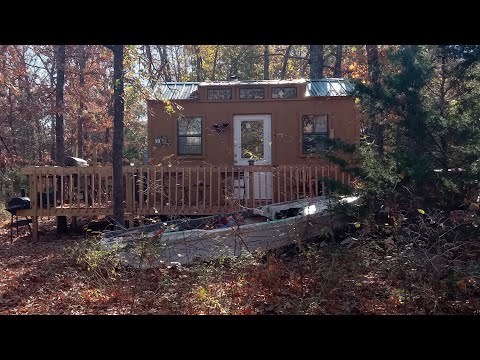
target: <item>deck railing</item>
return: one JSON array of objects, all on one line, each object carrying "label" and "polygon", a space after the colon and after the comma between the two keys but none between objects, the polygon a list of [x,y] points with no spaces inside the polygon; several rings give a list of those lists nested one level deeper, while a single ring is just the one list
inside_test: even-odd
[{"label": "deck railing", "polygon": [[[324,179],[334,179],[351,186],[351,175],[341,172],[338,166],[300,166],[296,165],[266,166],[254,166],[192,166],[173,166],[169,167],[149,166],[127,166],[123,168],[124,186],[124,207],[127,218],[137,215],[203,215],[234,211],[272,203],[276,203],[325,194],[329,190]],[[29,176],[29,195],[32,209],[22,210],[23,215],[34,216],[74,216],[107,215],[113,214],[113,178],[111,165],[102,167],[30,167],[22,169],[22,173]]]}]

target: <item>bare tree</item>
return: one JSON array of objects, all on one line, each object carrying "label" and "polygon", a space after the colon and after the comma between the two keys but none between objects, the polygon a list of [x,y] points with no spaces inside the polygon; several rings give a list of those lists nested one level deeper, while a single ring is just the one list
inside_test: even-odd
[{"label": "bare tree", "polygon": [[324,77],[324,45],[310,45],[310,79],[320,79]]},{"label": "bare tree", "polygon": [[196,73],[196,80],[199,82],[203,81],[202,80],[202,58],[200,54],[200,48],[199,46],[195,46],[195,61],[196,67],[195,65]]},{"label": "bare tree", "polygon": [[292,45],[288,45],[286,49],[282,65],[281,74],[280,73],[281,80],[284,80],[286,75],[286,71],[288,63],[288,59],[289,60],[292,47]]},{"label": "bare tree", "polygon": [[214,59],[212,69],[212,81],[214,81],[216,80],[216,76],[217,64],[218,58],[219,46],[218,44],[215,48]]},{"label": "bare tree", "polygon": [[[367,57],[368,71],[370,80],[373,86],[373,90],[377,95],[380,88],[380,72],[378,50],[378,45],[366,45]],[[379,156],[383,157],[384,153],[384,126],[381,121],[378,117],[375,117],[373,125],[373,131],[376,147],[377,152]]]},{"label": "bare tree", "polygon": [[335,59],[334,72],[333,76],[336,78],[338,78],[342,77],[342,68],[341,68],[343,53],[343,45],[337,45],[336,48],[336,54]]},{"label": "bare tree", "polygon": [[307,67],[309,63],[310,51],[310,47],[307,47],[307,51],[305,59],[307,61],[304,61],[301,70],[301,76],[304,77],[305,77]]},{"label": "bare tree", "polygon": [[[57,47],[56,62],[56,71],[57,75],[55,91],[56,95],[55,137],[56,148],[55,155],[56,166],[65,166],[65,155],[64,132],[64,121],[63,117],[64,105],[65,56],[65,45],[60,45]],[[64,233],[68,231],[66,216],[57,216],[57,233]]]},{"label": "bare tree", "polygon": [[163,80],[168,82],[172,81],[171,74],[170,63],[168,59],[167,50],[167,46],[165,45],[157,45],[157,48],[159,52],[161,61],[161,71],[163,75]]},{"label": "bare tree", "polygon": [[83,100],[84,93],[85,77],[85,71],[87,56],[85,45],[79,45],[78,48],[78,53],[79,75],[79,84],[81,89],[79,109],[77,123],[77,137],[78,157],[83,158],[83,136],[84,138],[83,130],[84,112],[85,108]]},{"label": "bare tree", "polygon": [[[444,119],[445,113],[446,101],[446,97],[448,90],[446,87],[447,77],[448,77],[447,66],[448,55],[447,54],[447,46],[440,46],[441,69],[440,70],[441,79],[440,86],[440,95],[439,103],[440,117]],[[448,147],[447,138],[445,134],[441,134],[440,137],[440,142],[442,149],[442,162],[444,165],[444,171],[447,172],[448,170]]]},{"label": "bare tree", "polygon": [[148,68],[147,66],[149,76],[148,81],[149,84],[151,89],[154,89],[155,87],[154,75],[153,67],[154,67],[152,54],[150,45],[145,45],[145,50],[147,58],[147,62]]},{"label": "bare tree", "polygon": [[114,114],[113,121],[114,125],[113,144],[113,209],[113,216],[115,223],[117,229],[124,227],[124,212],[123,175],[123,151],[124,111],[124,100],[123,96],[124,82],[123,63],[124,45],[105,45],[113,52],[114,58]]},{"label": "bare tree", "polygon": [[367,57],[368,71],[370,80],[374,85],[378,85],[379,83],[379,77],[380,73],[378,57],[378,46],[376,45],[366,45]]},{"label": "bare tree", "polygon": [[[50,83],[50,87],[53,89],[55,85],[56,58],[56,53],[54,49],[51,58],[51,63],[46,63],[41,56],[40,59],[44,64],[44,66],[49,76]],[[55,117],[54,113],[51,116],[51,128],[50,126],[51,132],[50,134],[51,138],[51,144],[50,155],[52,160],[56,158],[55,141],[56,143],[55,136]]]},{"label": "bare tree", "polygon": [[264,80],[269,80],[269,65],[270,61],[269,56],[269,45],[264,45],[264,57],[263,55],[264,61]]}]

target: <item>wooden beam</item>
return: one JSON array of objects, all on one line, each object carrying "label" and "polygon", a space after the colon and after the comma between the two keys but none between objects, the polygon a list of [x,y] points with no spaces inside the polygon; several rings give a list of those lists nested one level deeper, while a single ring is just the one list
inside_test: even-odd
[{"label": "wooden beam", "polygon": [[32,238],[33,242],[38,242],[39,240],[38,222],[38,216],[33,216],[32,219]]}]

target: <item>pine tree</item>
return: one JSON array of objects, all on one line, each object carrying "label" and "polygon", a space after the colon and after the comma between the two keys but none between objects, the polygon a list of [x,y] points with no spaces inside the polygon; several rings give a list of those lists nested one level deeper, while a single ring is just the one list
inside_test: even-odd
[{"label": "pine tree", "polygon": [[[461,49],[454,47],[441,47],[403,46],[389,52],[390,69],[383,71],[377,82],[366,84],[360,82],[356,83],[356,95],[359,99],[361,111],[367,120],[359,153],[362,160],[362,190],[369,204],[376,207],[387,203],[391,206],[397,206],[399,202],[414,202],[429,206],[455,208],[462,205],[465,197],[472,193],[477,175],[477,158],[480,147],[478,102],[480,97],[471,91],[480,85],[476,76],[479,58],[472,49]],[[374,130],[380,120],[384,127],[384,156],[377,156]]]}]

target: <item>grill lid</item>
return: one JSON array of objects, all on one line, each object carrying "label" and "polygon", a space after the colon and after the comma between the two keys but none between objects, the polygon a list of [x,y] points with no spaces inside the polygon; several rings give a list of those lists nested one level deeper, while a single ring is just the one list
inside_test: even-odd
[{"label": "grill lid", "polygon": [[5,210],[9,211],[10,213],[14,215],[16,214],[16,210],[21,209],[29,209],[30,207],[30,199],[27,197],[14,197],[8,201],[7,205]]},{"label": "grill lid", "polygon": [[88,165],[87,161],[83,159],[75,157],[67,156],[65,158],[65,166],[83,167],[87,167]]}]

